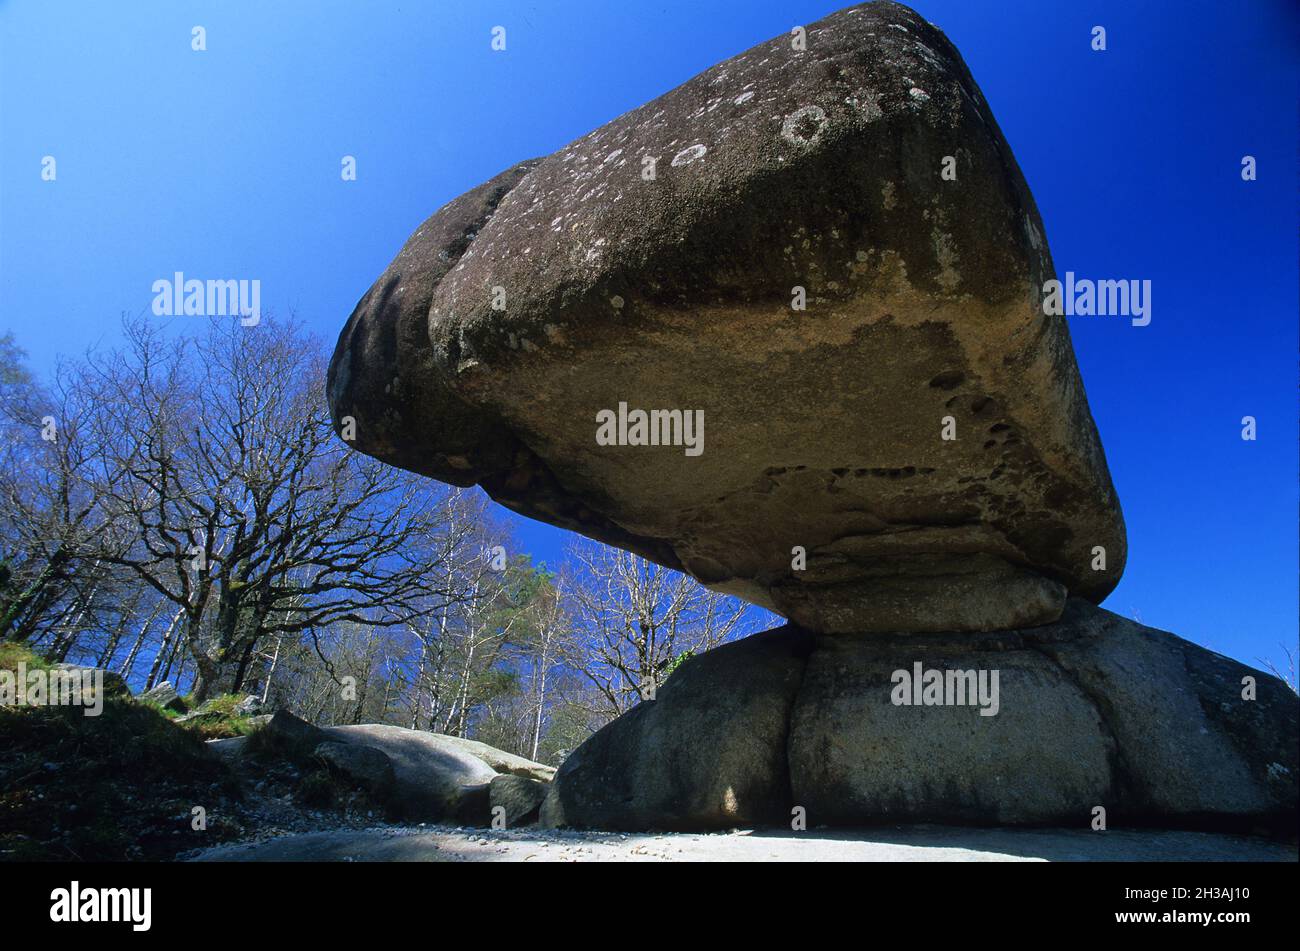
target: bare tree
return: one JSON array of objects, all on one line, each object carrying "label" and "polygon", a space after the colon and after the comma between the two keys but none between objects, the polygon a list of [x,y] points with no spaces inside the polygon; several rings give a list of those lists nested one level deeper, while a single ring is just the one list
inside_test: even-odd
[{"label": "bare tree", "polygon": [[336,621],[375,627],[400,626],[437,608],[440,594],[436,581],[445,551],[437,485],[353,452],[335,436],[322,395],[325,370],[323,350],[291,322],[264,319],[255,329],[215,320],[199,339],[170,338],[157,326],[139,320],[126,322],[127,347],[87,361],[84,385],[96,395],[95,427],[104,448],[96,486],[112,537],[132,539],[130,547],[99,552],[100,559],[128,570],[180,611],[180,637],[196,669],[195,696],[201,700],[215,689],[241,689],[263,637],[313,636]]},{"label": "bare tree", "polygon": [[538,757],[548,699],[548,690],[559,664],[563,635],[568,630],[569,620],[564,608],[565,601],[561,589],[547,583],[534,600],[535,622],[535,634],[530,647],[531,658],[532,730],[528,756],[535,761]]},{"label": "bare tree", "polygon": [[698,653],[753,630],[756,615],[748,605],[738,599],[710,591],[688,577],[624,551],[585,540],[571,547],[572,570],[565,580],[566,595],[574,627],[565,644],[565,661],[591,684],[608,715],[619,716],[641,700],[653,697],[673,663],[685,653]]},{"label": "bare tree", "polygon": [[1278,644],[1285,658],[1285,672],[1274,661],[1261,658],[1258,659],[1262,666],[1280,680],[1294,693],[1300,693],[1300,685],[1297,680],[1296,654],[1284,644]]},{"label": "bare tree", "polygon": [[[29,640],[53,614],[63,619],[84,615],[97,588],[101,591],[112,583],[95,564],[90,570],[78,562],[94,561],[94,552],[119,542],[104,530],[101,500],[94,489],[93,468],[103,448],[90,421],[96,408],[94,401],[81,387],[78,372],[68,364],[60,364],[49,387],[38,386],[14,363],[19,352],[8,337],[0,339],[0,428],[0,561],[3,565],[4,596],[0,604],[0,638]],[[75,583],[79,570],[84,583],[77,589]]]}]

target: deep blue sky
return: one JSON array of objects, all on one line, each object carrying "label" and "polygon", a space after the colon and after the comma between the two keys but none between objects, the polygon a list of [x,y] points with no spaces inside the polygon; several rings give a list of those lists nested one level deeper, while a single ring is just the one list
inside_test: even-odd
[{"label": "deep blue sky", "polygon": [[[838,0],[719,0],[366,3],[224,0],[111,3],[0,0],[0,331],[12,330],[40,373],[94,341],[115,339],[119,313],[148,308],[152,282],[179,269],[197,277],[259,278],[264,309],[294,310],[331,344],[354,304],[418,224],[441,204],[519,160],[550,152],[726,57],[838,9]],[[1076,353],[1126,515],[1131,547],[1127,574],[1105,606],[1242,659],[1275,658],[1297,638],[1297,70],[1300,17],[1294,2],[1079,2],[916,0],[915,7],[953,39],[980,83],[1037,199],[1059,272],[1153,280],[1153,321],[1142,329],[1121,320],[1071,320]],[[525,548],[554,564],[567,538],[563,532],[512,517]],[[1242,182],[1239,162],[1246,153],[1258,158],[1259,180]],[[358,181],[340,181],[340,158],[357,156]],[[1259,418],[1258,441],[1239,438],[1243,415]],[[507,27],[507,52],[488,48],[494,25]],[[1090,50],[1090,29],[1106,26],[1108,51]],[[207,28],[207,52],[189,48],[194,24]],[[57,182],[39,178],[44,155],[57,158]]]}]

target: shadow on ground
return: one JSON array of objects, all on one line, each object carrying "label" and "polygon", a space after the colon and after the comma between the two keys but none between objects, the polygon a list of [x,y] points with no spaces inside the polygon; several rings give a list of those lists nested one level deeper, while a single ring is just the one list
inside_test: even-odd
[{"label": "shadow on ground", "polygon": [[731,832],[716,834],[616,834],[528,829],[493,831],[443,827],[332,831],[287,836],[261,842],[216,847],[190,857],[198,861],[330,862],[337,861],[419,862],[544,861],[946,861],[975,862],[1018,861],[1297,861],[1296,846],[1253,837],[1183,831],[1127,830],[1101,832],[1057,829],[985,829],[933,826],[916,826],[896,829]]}]

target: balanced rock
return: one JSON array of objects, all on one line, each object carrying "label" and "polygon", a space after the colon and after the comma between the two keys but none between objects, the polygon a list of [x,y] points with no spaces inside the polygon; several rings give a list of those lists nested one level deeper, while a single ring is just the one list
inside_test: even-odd
[{"label": "balanced rock", "polygon": [[805,49],[788,33],[754,47],[542,159],[523,162],[441,208],[421,226],[357,306],[338,342],[330,369],[329,396],[337,427],[360,451],[460,486],[477,484],[510,509],[630,550],[823,632],[996,630],[1054,621],[1070,593],[1098,603],[1118,582],[1126,558],[1125,528],[1062,318],[1043,315],[1043,286],[1055,276],[1040,214],[990,109],[958,53],[939,30],[902,5],[881,1],[841,11],[806,27]]},{"label": "balanced rock", "polygon": [[799,807],[807,826],[924,822],[971,824],[1057,824],[1088,829],[1102,806],[1109,828],[1150,824],[1295,831],[1300,701],[1279,679],[1167,634],[1072,598],[1061,620],[1051,625],[997,633],[848,636],[817,636],[789,625],[709,651],[683,663],[656,695],[600,730],[569,757],[557,773],[540,816],[548,825],[619,829],[720,829],[749,824],[791,824]]}]

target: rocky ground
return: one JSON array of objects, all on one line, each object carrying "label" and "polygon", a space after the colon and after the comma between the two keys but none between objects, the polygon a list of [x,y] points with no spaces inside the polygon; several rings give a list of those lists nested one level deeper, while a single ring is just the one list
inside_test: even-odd
[{"label": "rocky ground", "polygon": [[178,858],[197,861],[605,862],[812,861],[946,861],[969,862],[1030,861],[1297,861],[1297,847],[1263,839],[1182,831],[1113,831],[980,829],[928,826],[891,829],[793,832],[741,830],[715,834],[628,834],[527,829],[497,831],[447,826],[336,829],[258,839],[191,852]]},{"label": "rocky ground", "polygon": [[[123,690],[106,698],[103,716],[90,718],[64,708],[0,709],[0,860],[401,861],[1298,861],[1293,841],[1183,831],[970,827],[928,824],[789,831],[780,828],[738,828],[716,833],[634,834],[547,828],[543,801],[556,770],[473,741],[378,724],[318,728],[284,710],[263,716],[238,697],[225,697],[203,712],[179,715],[155,698],[135,699]],[[205,822],[192,821],[198,806]]]}]

